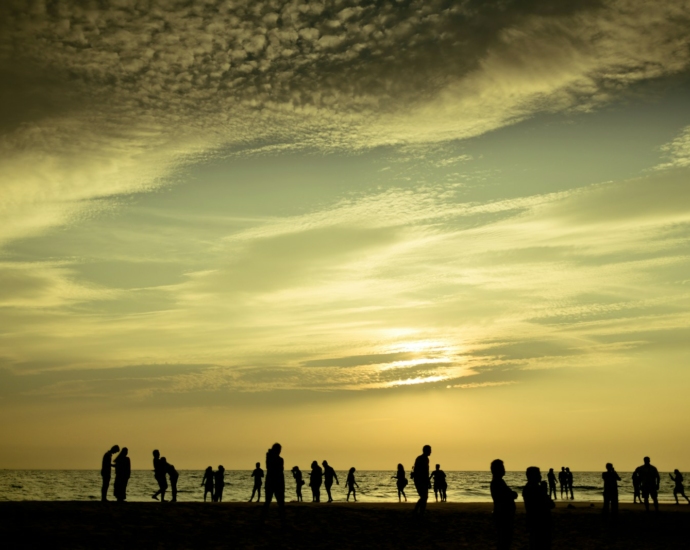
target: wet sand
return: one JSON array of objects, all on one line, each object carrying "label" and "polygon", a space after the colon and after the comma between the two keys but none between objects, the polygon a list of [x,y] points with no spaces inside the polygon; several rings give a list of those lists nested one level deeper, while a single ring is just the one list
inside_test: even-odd
[{"label": "wet sand", "polygon": [[[11,548],[287,548],[325,548],[336,549],[389,548],[494,548],[490,503],[430,503],[425,519],[419,522],[412,515],[413,504],[321,503],[287,504],[285,525],[280,522],[276,505],[272,505],[267,521],[261,524],[259,505],[234,503],[173,503],[1,502],[0,507],[0,532],[6,542],[11,536]],[[617,527],[609,527],[602,517],[600,503],[573,503],[574,509],[559,501],[553,513],[554,549],[642,549],[683,548],[690,542],[690,505],[662,505],[660,514],[645,514],[642,505],[622,504]],[[527,548],[524,510],[518,503],[513,549]]]}]

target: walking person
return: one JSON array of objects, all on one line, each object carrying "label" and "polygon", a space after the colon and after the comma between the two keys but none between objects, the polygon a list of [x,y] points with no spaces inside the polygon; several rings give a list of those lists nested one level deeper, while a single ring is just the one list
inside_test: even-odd
[{"label": "walking person", "polygon": [[569,490],[570,493],[570,499],[574,501],[573,486],[573,475],[569,467],[565,467],[566,475],[566,479],[567,483],[566,492],[566,498]]},{"label": "walking person", "polygon": [[165,457],[161,457],[161,461],[165,463],[165,469],[168,475],[170,480],[171,496],[171,502],[177,502],[177,484],[179,475],[173,464],[168,463]]},{"label": "walking person", "polygon": [[204,473],[201,484],[204,488],[204,503],[207,499],[207,495],[211,494],[210,495],[213,501],[214,493],[214,473],[211,466],[208,466]]},{"label": "walking person", "polygon": [[115,466],[112,461],[112,455],[120,451],[119,445],[113,445],[104,455],[102,459],[101,478],[102,476],[101,501],[107,501],[107,493],[109,488],[112,470]]},{"label": "walking person", "polygon": [[309,485],[311,489],[312,493],[312,502],[320,502],[320,488],[322,483],[323,477],[323,471],[318,464],[316,460],[314,460],[311,465],[310,480]]},{"label": "walking person", "polygon": [[547,476],[549,491],[549,497],[553,496],[554,501],[557,499],[556,480],[556,476],[553,468],[550,468]]},{"label": "walking person", "polygon": [[334,501],[331,494],[331,488],[334,480],[339,486],[339,481],[336,473],[334,469],[330,466],[326,460],[322,461],[324,476],[324,484],[327,494],[329,503]]},{"label": "walking person", "polygon": [[217,470],[214,475],[214,487],[213,502],[222,502],[222,497],[225,484],[224,475],[225,470],[223,466],[219,465]]},{"label": "walking person", "polygon": [[422,454],[416,458],[412,475],[413,479],[419,498],[415,506],[413,513],[421,517],[425,514],[428,497],[428,492],[430,488],[429,457],[432,451],[431,446],[425,444]]},{"label": "walking person", "polygon": [[678,495],[681,495],[690,505],[690,499],[685,495],[683,481],[683,476],[678,469],[674,470],[675,477],[669,473],[669,475],[674,484],[673,493],[677,506],[679,503]]},{"label": "walking person", "polygon": [[124,447],[114,460],[115,468],[114,495],[118,502],[122,502],[126,501],[126,491],[128,482],[131,475],[131,464],[130,459],[128,456],[128,448]]},{"label": "walking person", "polygon": [[158,500],[158,496],[161,495],[161,502],[165,502],[165,493],[168,487],[165,468],[161,463],[159,450],[156,449],[152,452],[153,458],[154,477],[160,488],[152,495],[153,500]]},{"label": "walking person", "polygon": [[359,488],[354,475],[356,471],[355,467],[351,467],[347,474],[346,484],[348,488],[348,491],[346,500],[349,502],[349,498],[351,493],[355,502],[357,501],[355,487]]},{"label": "walking person", "polygon": [[658,493],[660,482],[660,477],[657,468],[650,464],[650,457],[643,457],[644,464],[640,466],[635,470],[639,477],[642,496],[646,511],[649,512],[649,498],[651,497],[654,503],[655,511],[658,512]]},{"label": "walking person", "polygon": [[285,513],[284,504],[285,491],[284,470],[284,460],[280,455],[282,448],[279,443],[275,443],[268,451],[266,455],[266,476],[265,499],[263,510],[263,519],[266,518],[270,504],[274,496],[278,504],[281,521],[284,520]]},{"label": "walking person", "polygon": [[396,479],[397,495],[398,493],[399,502],[401,502],[401,497],[405,498],[405,502],[407,502],[407,498],[405,493],[405,489],[408,484],[408,480],[406,476],[404,468],[402,464],[398,464],[396,474],[391,478]]},{"label": "walking person", "polygon": [[505,473],[505,468],[502,460],[496,459],[491,463],[490,468],[492,475],[490,490],[494,505],[493,514],[498,550],[509,550],[512,542],[514,527],[514,520],[516,508],[515,503],[518,494],[508,487],[504,479]]},{"label": "walking person", "polygon": [[298,503],[303,501],[302,492],[302,487],[305,483],[302,473],[298,466],[294,466],[291,471],[295,480],[296,488],[296,495]]},{"label": "walking person", "polygon": [[604,489],[603,493],[604,499],[604,514],[608,516],[610,512],[612,518],[615,519],[618,513],[618,483],[621,479],[611,463],[606,463],[606,471],[602,473],[602,478],[604,482]]},{"label": "walking person", "polygon": [[252,502],[255,494],[257,494],[257,502],[260,502],[261,492],[261,488],[263,483],[264,473],[263,469],[261,469],[259,461],[258,463],[257,461],[256,466],[251,475],[254,480],[252,494],[248,502]]},{"label": "walking person", "polygon": [[533,466],[526,469],[527,484],[524,487],[522,492],[526,514],[528,533],[529,531],[529,546],[530,550],[549,550],[551,546],[552,529],[551,522],[551,510],[555,505],[549,496],[546,484],[541,482],[541,473],[539,468]]}]

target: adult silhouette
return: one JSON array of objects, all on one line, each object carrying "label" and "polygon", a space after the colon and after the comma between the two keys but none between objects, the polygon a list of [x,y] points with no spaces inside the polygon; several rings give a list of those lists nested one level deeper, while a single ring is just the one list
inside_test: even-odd
[{"label": "adult silhouette", "polygon": [[436,464],[435,469],[430,475],[430,479],[434,483],[432,483],[436,501],[438,503],[439,493],[441,498],[441,502],[446,502],[446,490],[447,488],[446,475],[440,468],[440,464]]},{"label": "adult silhouette", "polygon": [[651,497],[654,503],[655,511],[658,511],[658,491],[660,483],[660,477],[657,468],[651,465],[649,456],[643,458],[644,464],[634,470],[638,473],[641,491],[646,511],[649,512],[649,497]]},{"label": "adult silhouette", "polygon": [[419,498],[415,506],[413,513],[423,516],[425,512],[428,499],[428,492],[430,488],[429,457],[432,451],[431,446],[425,445],[422,450],[422,454],[417,457],[414,463],[412,476]]},{"label": "adult silhouette", "polygon": [[165,468],[161,463],[159,450],[155,450],[152,452],[153,456],[154,477],[158,484],[159,488],[152,496],[153,500],[158,500],[158,495],[162,496],[160,501],[165,502],[165,493],[168,487]]},{"label": "adult silhouette", "polygon": [[505,473],[505,468],[502,460],[497,459],[491,462],[490,468],[492,475],[492,479],[490,485],[490,490],[494,505],[493,514],[498,550],[508,550],[511,546],[514,527],[514,520],[516,507],[515,500],[519,495],[508,487],[504,479]]},{"label": "adult silhouette", "polygon": [[550,468],[547,476],[549,491],[549,497],[553,496],[553,500],[557,499],[556,480],[556,476],[553,468]]},{"label": "adult silhouette", "polygon": [[566,497],[568,493],[569,490],[570,494],[570,500],[574,499],[573,488],[573,475],[569,467],[565,467],[567,485],[566,490]]},{"label": "adult silhouette", "polygon": [[219,465],[217,470],[214,475],[214,489],[213,502],[222,502],[223,489],[225,485],[224,474],[225,470],[223,466]]},{"label": "adult silhouette", "polygon": [[205,471],[202,480],[201,484],[204,488],[204,503],[207,499],[207,495],[210,494],[212,501],[214,497],[214,473],[212,469],[212,466],[208,466]]},{"label": "adult silhouette", "polygon": [[634,498],[633,503],[642,503],[643,501],[641,495],[641,487],[640,476],[639,471],[635,470],[632,475],[632,482],[633,486]]},{"label": "adult silhouette", "polygon": [[674,483],[674,487],[673,492],[677,506],[679,503],[678,495],[681,495],[690,505],[690,499],[685,495],[683,481],[683,476],[678,469],[674,470],[675,477],[669,473],[669,476]]},{"label": "adult silhouette", "polygon": [[611,463],[606,463],[606,471],[602,473],[602,477],[604,484],[604,489],[603,493],[604,499],[604,514],[608,515],[610,510],[612,517],[616,517],[618,513],[618,483],[621,479]]},{"label": "adult silhouette", "polygon": [[119,445],[115,445],[103,455],[101,473],[102,480],[101,497],[101,501],[107,501],[107,494],[111,478],[112,469],[115,467],[112,461],[113,454],[118,453],[120,450]]},{"label": "adult silhouette", "polygon": [[296,495],[298,503],[303,501],[302,492],[302,486],[306,483],[303,479],[303,475],[301,471],[298,466],[294,466],[291,471],[295,480],[296,488]]},{"label": "adult silhouette", "polygon": [[278,504],[281,520],[284,519],[284,502],[285,492],[284,469],[284,460],[280,455],[282,448],[279,443],[275,443],[267,452],[266,457],[266,474],[265,501],[263,509],[263,517],[266,517],[271,502],[274,496]]},{"label": "adult silhouette", "polygon": [[179,474],[173,465],[167,462],[167,460],[165,457],[161,457],[161,462],[165,463],[165,470],[168,475],[170,480],[171,496],[171,501],[176,503],[177,499],[177,483],[179,478]]},{"label": "adult silhouette", "polygon": [[263,485],[264,471],[261,469],[259,461],[258,463],[257,461],[256,466],[251,475],[254,480],[252,494],[248,502],[252,502],[255,494],[257,494],[257,502],[260,502],[261,491],[262,483]]},{"label": "adult silhouette", "polygon": [[560,472],[558,474],[558,481],[559,479],[561,497],[562,499],[565,491],[565,498],[568,499],[568,486],[566,468],[562,467]]},{"label": "adult silhouette", "polygon": [[339,486],[339,481],[336,473],[334,469],[330,466],[325,459],[322,463],[324,471],[324,484],[327,494],[329,503],[334,501],[331,494],[331,489],[334,480]]},{"label": "adult silhouette", "polygon": [[348,490],[346,501],[350,502],[348,501],[351,493],[355,502],[356,502],[356,494],[355,487],[360,488],[356,481],[354,475],[356,471],[355,467],[351,467],[349,471],[347,476],[346,483]]},{"label": "adult silhouette", "polygon": [[126,491],[128,482],[131,475],[131,464],[130,459],[128,456],[128,448],[124,447],[114,460],[115,468],[114,495],[118,502],[124,502],[126,499]]},{"label": "adult silhouette", "polygon": [[533,466],[526,469],[527,484],[524,487],[522,492],[525,508],[530,545],[530,550],[547,550],[551,548],[551,515],[550,510],[555,506],[548,494],[546,483],[542,483],[541,473],[539,468]]},{"label": "adult silhouette", "polygon": [[312,493],[312,502],[320,502],[320,489],[323,479],[323,471],[315,459],[311,464],[310,480],[309,485],[311,489]]},{"label": "adult silhouette", "polygon": [[406,495],[404,490],[408,484],[408,480],[406,476],[404,468],[402,464],[398,464],[396,474],[391,478],[396,479],[396,484],[399,501],[401,503],[401,495],[407,503]]}]

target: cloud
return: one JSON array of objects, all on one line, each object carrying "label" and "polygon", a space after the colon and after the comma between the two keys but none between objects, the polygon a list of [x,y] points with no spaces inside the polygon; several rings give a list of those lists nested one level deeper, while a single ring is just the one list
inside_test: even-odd
[{"label": "cloud", "polygon": [[684,128],[678,136],[670,142],[661,146],[661,150],[668,158],[667,162],[662,163],[655,167],[658,170],[662,170],[674,168],[690,166],[690,126]]}]

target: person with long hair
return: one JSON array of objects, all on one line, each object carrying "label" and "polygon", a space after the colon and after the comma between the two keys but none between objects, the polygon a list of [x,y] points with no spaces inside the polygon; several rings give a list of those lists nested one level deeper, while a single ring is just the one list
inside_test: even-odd
[{"label": "person with long hair", "polygon": [[302,486],[306,483],[303,479],[303,475],[301,471],[298,466],[294,466],[291,471],[295,480],[296,486],[296,495],[298,503],[303,501],[302,492]]},{"label": "person with long hair", "polygon": [[214,473],[211,466],[208,466],[206,470],[202,479],[201,486],[204,486],[204,503],[207,499],[207,495],[211,494],[210,495],[213,501],[214,491]]},{"label": "person with long hair", "polygon": [[356,496],[356,492],[355,487],[360,488],[356,481],[354,475],[356,471],[355,467],[351,467],[348,472],[346,483],[348,490],[347,496],[346,500],[348,501],[351,493],[355,502],[357,501]]},{"label": "person with long hair", "polygon": [[323,475],[323,471],[316,460],[314,460],[311,465],[310,480],[309,485],[311,489],[312,493],[312,502],[320,502],[320,488],[322,484]]},{"label": "person with long hair", "polygon": [[404,468],[402,464],[398,464],[397,469],[396,475],[392,476],[392,479],[396,479],[396,484],[399,501],[401,503],[401,497],[405,499],[405,502],[407,502],[407,498],[405,493],[405,489],[408,484],[408,480],[406,476]]},{"label": "person with long hair", "polygon": [[118,502],[122,502],[126,501],[126,494],[127,486],[131,473],[131,464],[130,459],[128,456],[128,448],[125,446],[114,460],[115,468],[114,495]]}]

